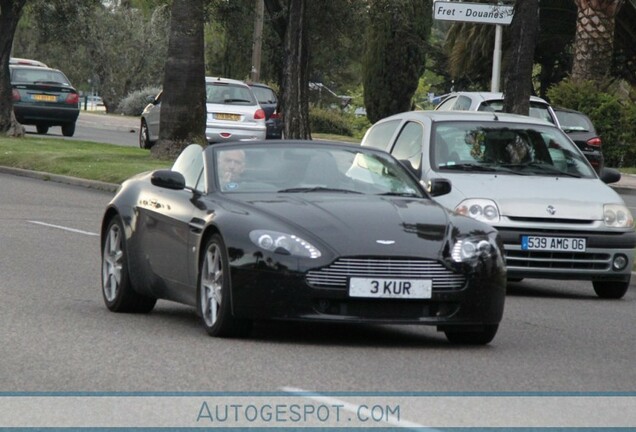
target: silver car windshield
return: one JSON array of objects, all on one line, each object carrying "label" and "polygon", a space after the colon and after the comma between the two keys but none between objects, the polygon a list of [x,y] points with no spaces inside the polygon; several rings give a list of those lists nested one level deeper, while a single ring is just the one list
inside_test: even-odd
[{"label": "silver car windshield", "polygon": [[214,149],[214,161],[215,173],[212,179],[223,193],[251,193],[266,192],[289,193],[321,192],[413,196],[420,197],[424,196],[421,188],[416,181],[399,162],[389,156],[377,152],[308,144],[292,145],[260,146],[256,144],[242,146],[233,146]]},{"label": "silver car windshield", "polygon": [[434,127],[431,137],[431,156],[433,169],[442,171],[498,172],[522,175],[555,175],[586,178],[593,178],[597,176],[585,157],[563,132],[556,128],[524,124],[490,122],[486,124],[473,122],[442,122]]}]

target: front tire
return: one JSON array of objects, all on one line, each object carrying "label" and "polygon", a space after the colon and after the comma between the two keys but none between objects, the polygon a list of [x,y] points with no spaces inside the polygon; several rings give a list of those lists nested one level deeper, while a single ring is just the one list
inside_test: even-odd
[{"label": "front tire", "polygon": [[142,119],[141,122],[139,136],[139,144],[140,148],[145,149],[149,149],[153,146],[149,138],[149,132],[148,127],[146,122]]},{"label": "front tire", "polygon": [[67,123],[61,126],[61,128],[63,136],[67,137],[71,137],[74,135],[75,129],[75,124],[74,122],[72,123]]},{"label": "front tire", "polygon": [[593,286],[594,290],[598,297],[605,299],[619,299],[623,297],[626,293],[630,284],[630,280],[626,281],[593,281]]},{"label": "front tire", "polygon": [[198,312],[201,317],[204,328],[210,336],[221,337],[234,337],[246,336],[251,329],[251,321],[239,319],[232,316],[231,297],[231,284],[229,268],[229,262],[224,242],[219,235],[215,234],[206,242],[199,269],[198,304]]},{"label": "front tire", "polygon": [[47,134],[49,129],[49,126],[43,125],[36,125],[36,129],[38,134]]},{"label": "front tire", "polygon": [[453,344],[470,345],[485,345],[491,342],[494,338],[498,330],[499,324],[490,324],[475,328],[467,327],[463,326],[459,326],[455,329],[444,330],[447,340]]},{"label": "front tire", "polygon": [[131,312],[148,313],[153,309],[156,303],[156,299],[139,294],[132,287],[128,268],[127,251],[123,224],[119,216],[115,216],[109,222],[102,248],[102,293],[106,307],[112,312]]}]

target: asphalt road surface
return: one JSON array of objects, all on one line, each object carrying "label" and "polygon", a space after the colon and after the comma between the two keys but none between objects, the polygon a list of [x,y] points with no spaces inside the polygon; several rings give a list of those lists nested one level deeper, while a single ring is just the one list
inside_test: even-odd
[{"label": "asphalt road surface", "polygon": [[636,372],[633,363],[636,356],[636,291],[633,286],[622,301],[598,300],[589,282],[565,282],[530,280],[510,285],[503,322],[494,341],[486,347],[458,347],[447,344],[444,336],[431,327],[352,325],[327,325],[288,323],[258,323],[251,337],[241,340],[208,338],[192,309],[161,300],[149,315],[114,314],[106,310],[101,299],[99,233],[102,211],[111,197],[109,193],[0,173],[0,243],[3,257],[0,261],[0,387],[4,392],[21,391],[273,391],[290,387],[314,391],[519,391],[597,392],[634,391]]},{"label": "asphalt road surface", "polygon": [[46,135],[37,135],[35,126],[25,126],[26,133],[31,136],[62,138],[72,140],[89,141],[120,145],[138,147],[139,121],[138,117],[110,115],[85,111],[81,111],[78,119],[76,123],[76,129],[73,137],[63,137],[60,127],[51,127]]}]

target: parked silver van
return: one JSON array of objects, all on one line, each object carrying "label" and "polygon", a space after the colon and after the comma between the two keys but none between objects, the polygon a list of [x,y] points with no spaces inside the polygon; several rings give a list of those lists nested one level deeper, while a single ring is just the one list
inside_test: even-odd
[{"label": "parked silver van", "polygon": [[622,298],[629,286],[636,242],[633,217],[620,196],[606,184],[618,181],[621,173],[605,167],[598,176],[585,157],[560,128],[548,122],[530,117],[491,112],[439,111],[411,111],[385,118],[372,126],[363,138],[362,145],[385,149],[409,166],[428,185],[432,196],[449,209],[489,223],[498,229],[504,242],[508,276],[511,281],[524,278],[579,279],[592,281],[596,294],[603,298]]}]

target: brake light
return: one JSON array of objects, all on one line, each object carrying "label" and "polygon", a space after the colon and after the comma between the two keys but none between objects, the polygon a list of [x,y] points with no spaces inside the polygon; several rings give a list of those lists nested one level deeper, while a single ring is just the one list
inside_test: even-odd
[{"label": "brake light", "polygon": [[77,93],[70,93],[67,97],[65,101],[67,104],[78,105],[79,101],[79,97]]},{"label": "brake light", "polygon": [[13,89],[12,92],[12,101],[17,102],[15,101],[20,101],[21,99],[19,91],[17,89]]},{"label": "brake light", "polygon": [[254,119],[257,120],[263,120],[266,118],[264,110],[259,108],[255,113],[254,115]]},{"label": "brake light", "polygon": [[587,145],[600,148],[602,143],[602,141],[600,137],[596,137],[592,138],[587,141]]},{"label": "brake light", "polygon": [[270,119],[282,119],[282,113],[279,114],[277,111],[274,111],[270,117]]}]

